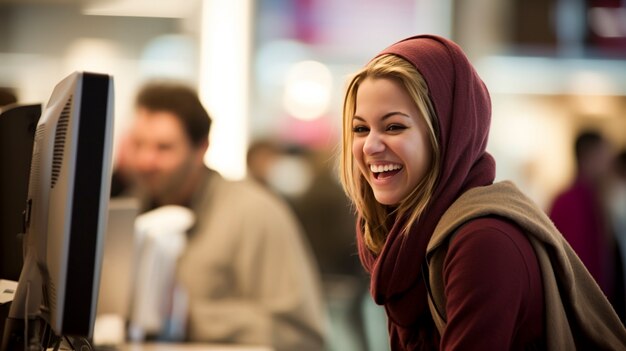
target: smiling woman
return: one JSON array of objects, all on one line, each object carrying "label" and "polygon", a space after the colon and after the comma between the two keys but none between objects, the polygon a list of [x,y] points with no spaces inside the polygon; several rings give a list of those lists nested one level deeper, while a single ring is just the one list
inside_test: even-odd
[{"label": "smiling woman", "polygon": [[[411,226],[428,202],[428,198],[422,195],[431,192],[437,177],[439,160],[436,133],[433,108],[428,96],[427,85],[423,78],[411,64],[397,56],[383,55],[373,60],[368,67],[355,76],[347,92],[344,110],[344,141],[342,181],[348,193],[361,210],[360,214],[365,219],[364,238],[368,246],[376,252],[381,249],[388,231],[387,206],[397,207],[397,213],[410,216],[405,225],[405,230]],[[371,186],[365,187],[363,182],[352,182],[358,178],[365,180]]]},{"label": "smiling woman", "polygon": [[495,183],[495,161],[486,150],[491,118],[491,101],[486,87],[461,49],[454,43],[439,36],[423,35],[409,38],[393,44],[369,62],[349,83],[344,102],[341,162],[340,174],[343,186],[357,210],[357,238],[360,260],[371,275],[371,293],[375,302],[386,307],[391,350],[519,350],[626,349],[626,331],[600,289],[578,258],[542,210],[510,182]]},{"label": "smiling woman", "polygon": [[365,78],[357,92],[357,107],[353,121],[353,135],[352,151],[360,170],[370,185],[378,202],[393,206],[398,204],[413,191],[431,168],[432,148],[430,141],[435,137],[430,135],[424,118],[408,93],[398,82],[387,78]]}]

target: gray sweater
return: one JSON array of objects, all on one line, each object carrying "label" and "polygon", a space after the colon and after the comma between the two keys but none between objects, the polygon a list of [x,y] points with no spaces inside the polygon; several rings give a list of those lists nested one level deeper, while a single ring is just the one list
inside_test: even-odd
[{"label": "gray sweater", "polygon": [[227,181],[215,172],[207,170],[206,176],[191,205],[197,220],[186,249],[179,261],[177,273],[180,281],[190,296],[188,336],[191,341],[261,345],[272,346],[276,351],[299,350],[323,350],[324,344],[325,308],[323,304],[317,267],[298,223],[284,202],[256,184],[247,181],[237,182]]}]

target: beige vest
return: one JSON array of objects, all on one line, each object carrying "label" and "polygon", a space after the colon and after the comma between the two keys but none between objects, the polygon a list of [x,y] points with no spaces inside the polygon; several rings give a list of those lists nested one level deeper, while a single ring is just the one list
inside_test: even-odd
[{"label": "beige vest", "polygon": [[[469,220],[489,215],[499,215],[513,220],[524,230],[537,256],[542,275],[544,288],[546,339],[548,350],[576,350],[576,340],[587,340],[600,348],[610,350],[626,350],[626,331],[607,299],[576,254],[543,211],[517,189],[513,183],[506,181],[488,186],[473,188],[461,196],[444,214],[437,226],[427,248],[428,275],[430,288],[429,297],[429,307],[438,330],[442,333],[446,326],[444,283],[442,276],[443,262],[446,255],[449,242],[456,229]],[[566,311],[572,311],[569,320]]]}]

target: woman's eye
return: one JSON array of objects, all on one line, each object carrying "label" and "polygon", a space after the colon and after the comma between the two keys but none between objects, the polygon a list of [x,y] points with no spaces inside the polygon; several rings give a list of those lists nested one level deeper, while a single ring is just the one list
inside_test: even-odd
[{"label": "woman's eye", "polygon": [[394,124],[390,125],[387,128],[388,131],[398,131],[406,129],[406,127],[402,125]]},{"label": "woman's eye", "polygon": [[354,126],[353,128],[353,132],[356,133],[363,133],[368,131],[368,129],[364,126]]}]

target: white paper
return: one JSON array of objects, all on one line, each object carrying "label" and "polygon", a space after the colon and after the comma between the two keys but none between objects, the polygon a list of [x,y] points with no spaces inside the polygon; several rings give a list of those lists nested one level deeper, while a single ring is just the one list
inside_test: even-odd
[{"label": "white paper", "polygon": [[3,304],[12,301],[14,298],[15,292],[17,288],[18,282],[13,281],[9,280],[0,279],[0,304]]}]

